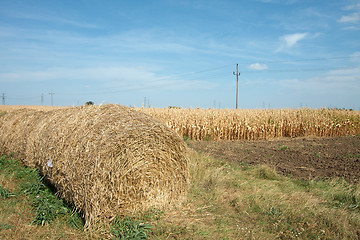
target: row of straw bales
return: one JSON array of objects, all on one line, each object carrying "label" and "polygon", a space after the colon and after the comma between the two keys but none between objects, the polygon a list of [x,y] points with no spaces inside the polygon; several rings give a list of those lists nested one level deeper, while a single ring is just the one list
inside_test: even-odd
[{"label": "row of straw bales", "polygon": [[23,161],[26,165],[38,167],[43,175],[55,186],[61,197],[74,204],[75,208],[83,213],[87,226],[101,220],[110,221],[117,215],[125,215],[137,211],[146,209],[152,206],[163,207],[179,204],[185,196],[189,182],[188,161],[186,145],[182,139],[165,125],[146,114],[118,105],[105,105],[101,106],[86,106],[48,111],[39,111],[26,109],[18,110],[3,115],[0,119],[0,151],[4,153],[12,153]]}]

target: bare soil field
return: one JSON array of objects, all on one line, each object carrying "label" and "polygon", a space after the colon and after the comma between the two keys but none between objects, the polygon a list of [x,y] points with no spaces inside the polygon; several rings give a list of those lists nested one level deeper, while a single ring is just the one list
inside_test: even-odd
[{"label": "bare soil field", "polygon": [[274,168],[278,172],[284,175],[290,175],[295,178],[300,179],[319,179],[342,178],[351,183],[356,183],[360,182],[360,136],[346,136],[348,137],[325,138],[301,138],[285,139],[266,141],[189,141],[189,146],[199,152],[206,153],[215,158],[245,165],[264,164]]}]

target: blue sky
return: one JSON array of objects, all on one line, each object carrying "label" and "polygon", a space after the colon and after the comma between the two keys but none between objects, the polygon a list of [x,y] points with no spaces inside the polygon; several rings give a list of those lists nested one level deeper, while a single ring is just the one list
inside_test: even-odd
[{"label": "blue sky", "polygon": [[5,93],[5,104],[22,104],[41,105],[43,96],[43,105],[51,105],[50,92],[54,92],[53,98],[54,106],[80,105],[88,101],[99,103],[116,103],[129,106],[141,106],[162,107],[172,106],[214,108],[235,108],[236,78],[233,73],[239,63],[239,108],[265,108],[332,107],[360,109],[360,0],[263,0],[239,1],[221,0],[217,1],[163,0],[155,1],[87,0],[68,1],[0,0],[0,94]]}]

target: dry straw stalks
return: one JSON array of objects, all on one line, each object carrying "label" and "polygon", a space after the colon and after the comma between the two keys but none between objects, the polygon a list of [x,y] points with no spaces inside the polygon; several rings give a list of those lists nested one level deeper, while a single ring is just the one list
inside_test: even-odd
[{"label": "dry straw stalks", "polygon": [[221,110],[217,109],[179,109],[175,108],[167,109],[145,108],[140,108],[139,110],[149,114],[165,123],[179,134],[194,140],[250,140],[271,139],[285,137],[305,137],[309,136],[324,137],[331,137],[349,135],[356,135],[360,134],[360,111],[351,111],[331,109],[310,109],[306,108],[300,109],[279,109],[259,110],[253,109],[249,110],[245,109],[234,110],[226,109]]},{"label": "dry straw stalks", "polygon": [[23,160],[25,164],[38,167],[46,178],[55,185],[61,196],[68,201],[73,203],[77,210],[83,212],[87,227],[101,220],[110,221],[117,215],[125,215],[137,211],[146,209],[151,206],[163,207],[180,203],[185,196],[189,182],[188,159],[186,146],[181,138],[162,123],[147,115],[128,108],[116,105],[106,105],[102,106],[87,106],[54,110],[46,112],[26,109],[14,111],[6,114],[0,118],[0,151],[8,153],[14,153]]}]

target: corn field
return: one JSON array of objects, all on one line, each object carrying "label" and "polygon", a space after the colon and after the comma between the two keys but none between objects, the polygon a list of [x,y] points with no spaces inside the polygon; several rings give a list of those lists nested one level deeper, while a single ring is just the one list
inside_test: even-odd
[{"label": "corn field", "polygon": [[310,109],[306,108],[300,109],[284,109],[262,110],[228,110],[206,109],[181,109],[171,108],[167,109],[147,108],[141,108],[137,110],[147,113],[164,122],[170,127],[185,138],[196,140],[250,140],[271,139],[285,137],[304,137],[308,136],[325,137],[330,137],[352,135],[360,135],[360,112],[356,111],[329,109]]},{"label": "corn field", "polygon": [[[271,139],[285,137],[306,137],[310,136],[321,137],[330,137],[352,135],[360,135],[360,111],[355,111],[332,109],[311,109],[307,108],[297,109],[271,109],[267,110],[245,109],[236,110],[226,109],[222,110],[218,109],[196,109],[164,108],[136,108],[136,110],[149,114],[163,122],[169,127],[185,138],[196,140],[252,140]],[[0,106],[0,117],[2,112],[9,112],[21,108],[28,108],[46,111],[64,107],[36,106]]]}]

